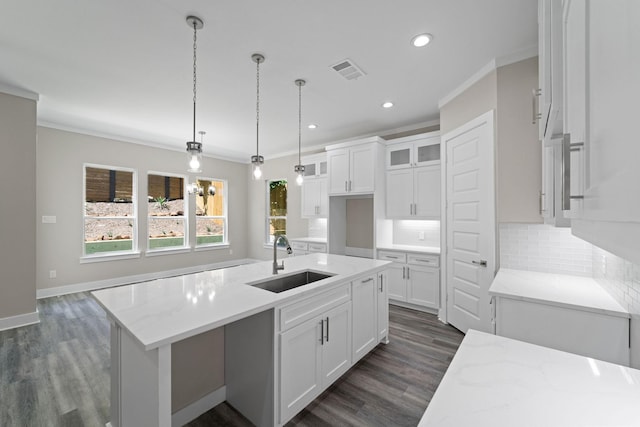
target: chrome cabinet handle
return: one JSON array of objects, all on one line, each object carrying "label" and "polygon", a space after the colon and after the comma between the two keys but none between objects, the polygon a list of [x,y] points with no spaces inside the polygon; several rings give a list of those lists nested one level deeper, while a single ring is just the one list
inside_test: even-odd
[{"label": "chrome cabinet handle", "polygon": [[542,216],[545,211],[546,213],[546,209],[543,209],[543,199],[545,195],[546,194],[541,191],[543,190],[540,190],[539,193],[539,212]]},{"label": "chrome cabinet handle", "polygon": [[348,186],[347,181],[345,181],[345,192],[347,192],[348,191],[347,186],[347,184]]},{"label": "chrome cabinet handle", "polygon": [[575,143],[571,143],[570,133],[563,134],[562,149],[562,210],[571,210],[571,205],[570,201],[573,199],[584,199],[584,195],[571,195],[571,188],[570,184],[571,176],[571,168],[570,153],[572,152],[579,151],[585,144],[581,142]]},{"label": "chrome cabinet handle", "polygon": [[407,268],[403,266],[403,279],[407,279],[406,278],[405,270]]},{"label": "chrome cabinet handle", "polygon": [[487,265],[487,261],[485,260],[475,261],[477,260],[472,260],[472,263],[478,265],[483,266],[481,267],[486,267]]},{"label": "chrome cabinet handle", "polygon": [[322,319],[320,323],[321,325],[321,335],[320,342],[322,346],[324,343],[324,319]]},{"label": "chrome cabinet handle", "polygon": [[407,271],[407,273],[406,278],[409,279],[410,279],[410,267],[406,267]]},{"label": "chrome cabinet handle", "polygon": [[383,290],[383,276],[382,274],[379,276],[380,284],[379,290],[382,294]]},{"label": "chrome cabinet handle", "polygon": [[370,278],[361,281],[361,283],[366,283],[372,281],[373,281],[373,277],[368,277]]},{"label": "chrome cabinet handle", "polygon": [[327,317],[326,320],[326,335],[325,342],[329,342],[329,317]]},{"label": "chrome cabinet handle", "polygon": [[532,124],[534,125],[542,118],[542,114],[539,111],[539,98],[542,94],[542,90],[540,89],[533,89],[532,92],[532,111],[533,109]]}]

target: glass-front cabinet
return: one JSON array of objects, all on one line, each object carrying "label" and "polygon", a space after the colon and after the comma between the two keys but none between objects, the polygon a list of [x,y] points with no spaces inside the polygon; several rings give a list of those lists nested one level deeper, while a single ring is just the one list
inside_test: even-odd
[{"label": "glass-front cabinet", "polygon": [[327,158],[326,153],[320,153],[320,154],[305,156],[301,158],[302,163],[305,167],[304,176],[305,179],[326,177],[328,169],[327,164]]},{"label": "glass-front cabinet", "polygon": [[386,166],[387,170],[392,169],[398,169],[416,166],[426,166],[440,163],[440,136],[438,131],[432,133],[417,135],[397,139],[387,146],[387,151]]}]

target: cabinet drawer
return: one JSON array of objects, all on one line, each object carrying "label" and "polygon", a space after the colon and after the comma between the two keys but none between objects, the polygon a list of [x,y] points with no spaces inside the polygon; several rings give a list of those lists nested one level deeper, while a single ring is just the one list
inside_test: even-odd
[{"label": "cabinet drawer", "polygon": [[379,251],[378,254],[378,259],[390,261],[400,263],[406,263],[407,256],[406,254],[401,252],[385,251]]},{"label": "cabinet drawer", "polygon": [[408,264],[420,265],[438,268],[439,266],[439,257],[432,255],[425,255],[410,254],[408,257]]},{"label": "cabinet drawer", "polygon": [[310,297],[279,309],[279,323],[281,332],[289,329],[307,320],[312,318],[333,307],[345,302],[350,301],[351,297],[350,283],[346,283],[329,291],[316,295]]},{"label": "cabinet drawer", "polygon": [[310,243],[308,245],[308,250],[309,252],[326,253],[327,249],[326,244]]},{"label": "cabinet drawer", "polygon": [[296,241],[292,241],[291,244],[292,249],[295,250],[300,250],[304,251],[308,250],[308,244],[305,242]]}]

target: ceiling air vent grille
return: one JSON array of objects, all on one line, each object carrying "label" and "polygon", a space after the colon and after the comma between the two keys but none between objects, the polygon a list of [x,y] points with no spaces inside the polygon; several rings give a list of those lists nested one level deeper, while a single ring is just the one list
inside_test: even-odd
[{"label": "ceiling air vent grille", "polygon": [[330,67],[343,77],[348,80],[353,80],[365,75],[365,74],[352,60],[346,59]]}]

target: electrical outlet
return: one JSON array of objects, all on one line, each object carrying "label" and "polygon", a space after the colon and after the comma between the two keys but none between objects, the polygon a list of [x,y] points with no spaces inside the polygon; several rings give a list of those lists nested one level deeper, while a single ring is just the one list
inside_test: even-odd
[{"label": "electrical outlet", "polygon": [[425,235],[424,231],[420,231],[418,234],[418,239],[422,241],[423,240],[425,239]]},{"label": "electrical outlet", "polygon": [[231,249],[229,249],[229,254],[232,255],[233,254],[233,250]]},{"label": "electrical outlet", "polygon": [[56,270],[50,270],[49,273],[49,277],[50,279],[54,279],[57,277],[57,273]]}]

